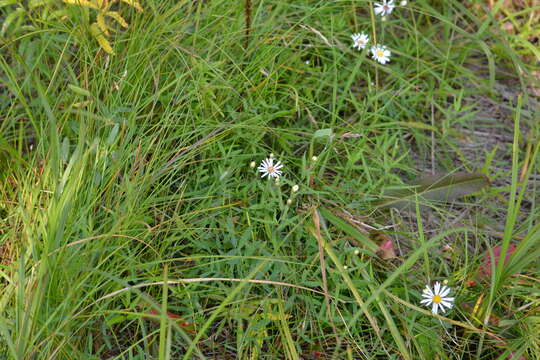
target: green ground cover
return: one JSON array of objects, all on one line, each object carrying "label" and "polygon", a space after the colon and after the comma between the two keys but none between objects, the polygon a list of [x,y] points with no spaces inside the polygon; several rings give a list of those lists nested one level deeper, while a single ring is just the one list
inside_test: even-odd
[{"label": "green ground cover", "polygon": [[[374,13],[371,1],[225,1],[142,1],[138,12],[132,1],[115,2],[110,9],[118,13],[101,18],[103,2],[96,8],[53,1],[0,0],[0,255],[0,359],[28,359],[540,359],[539,272],[540,100],[538,96],[538,25],[525,19],[538,19],[539,6],[502,12],[503,1],[496,1],[491,11],[483,1],[412,1],[396,8],[384,19]],[[468,174],[490,185],[450,184],[444,196],[412,197],[409,206],[381,206],[386,195],[427,174]],[[435,315],[421,302],[423,288],[445,280],[455,306]],[[261,178],[257,166],[271,155],[283,164],[280,180]],[[376,42],[391,50],[390,62],[382,65],[373,59],[369,48]],[[351,34],[365,32],[371,41],[363,51],[352,47]],[[514,22],[513,33],[501,27]]]}]

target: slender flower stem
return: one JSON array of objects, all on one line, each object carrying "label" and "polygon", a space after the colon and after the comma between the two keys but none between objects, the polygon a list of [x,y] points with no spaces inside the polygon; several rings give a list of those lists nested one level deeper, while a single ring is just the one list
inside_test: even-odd
[{"label": "slender flower stem", "polygon": [[[373,4],[373,1],[370,0],[369,3],[370,11],[369,9],[370,14],[372,29],[372,40],[373,44],[377,44],[376,26],[376,22]],[[378,68],[375,68],[375,86],[377,90],[379,87],[379,83]],[[375,101],[375,111],[377,111],[378,105],[378,101]]]}]

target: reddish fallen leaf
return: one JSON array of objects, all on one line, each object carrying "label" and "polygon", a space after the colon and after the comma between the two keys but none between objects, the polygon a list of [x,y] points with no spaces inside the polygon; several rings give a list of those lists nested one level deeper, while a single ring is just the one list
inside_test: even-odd
[{"label": "reddish fallen leaf", "polygon": [[[180,316],[176,314],[167,311],[167,317],[168,317],[177,321],[178,325],[185,328],[190,327],[192,324],[186,321]],[[153,309],[152,309],[144,314],[155,316],[160,316],[159,312]],[[145,319],[149,320],[153,320],[160,321],[154,317],[153,317],[145,317]]]},{"label": "reddish fallen leaf", "polygon": [[379,246],[378,255],[383,259],[391,259],[396,257],[396,253],[395,253],[393,244],[392,240],[384,240]]},{"label": "reddish fallen leaf", "polygon": [[378,248],[376,252],[380,258],[385,260],[392,259],[397,257],[394,249],[394,245],[391,237],[387,234],[383,232],[378,231],[374,231],[369,234],[369,238],[375,243],[378,244]]},{"label": "reddish fallen leaf", "polygon": [[521,356],[518,358],[515,357],[515,353],[513,352],[509,354],[507,358],[509,360],[525,360],[527,359],[523,356]]},{"label": "reddish fallen leaf", "polygon": [[495,315],[491,314],[488,319],[489,323],[490,324],[494,326],[499,326],[501,318]]},{"label": "reddish fallen leaf", "polygon": [[[480,269],[480,276],[486,277],[490,277],[492,273],[492,258],[490,252],[487,250],[484,256],[484,261]],[[494,267],[497,267],[499,263],[501,255],[502,246],[499,245],[493,248],[493,253]],[[504,264],[507,264],[510,258],[517,248],[515,244],[510,244],[507,251],[505,261],[504,259]]]},{"label": "reddish fallen leaf", "polygon": [[[143,319],[155,322],[160,322],[159,316],[161,316],[160,312],[154,309],[147,309],[150,307],[145,301],[141,301],[136,305],[142,311],[143,315],[149,315],[147,316],[143,316]],[[191,333],[195,331],[193,324],[187,321],[181,316],[168,311],[167,310],[166,315],[169,319],[173,319],[178,325],[186,330],[186,331]],[[149,294],[144,294],[149,298],[155,301]]]}]

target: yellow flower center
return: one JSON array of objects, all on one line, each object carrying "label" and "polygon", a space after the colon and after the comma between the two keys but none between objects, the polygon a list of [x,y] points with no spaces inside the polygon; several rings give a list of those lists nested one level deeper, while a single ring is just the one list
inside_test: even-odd
[{"label": "yellow flower center", "polygon": [[364,43],[364,41],[362,39],[358,39],[357,42],[359,45],[363,45]]},{"label": "yellow flower center", "polygon": [[267,169],[267,172],[270,173],[274,173],[275,170],[273,166],[269,166]]},{"label": "yellow flower center", "polygon": [[379,57],[383,57],[384,56],[384,52],[381,50],[377,50],[376,54],[378,58]]},{"label": "yellow flower center", "polygon": [[440,304],[442,300],[441,296],[437,295],[435,295],[432,299],[433,302],[437,304]]}]

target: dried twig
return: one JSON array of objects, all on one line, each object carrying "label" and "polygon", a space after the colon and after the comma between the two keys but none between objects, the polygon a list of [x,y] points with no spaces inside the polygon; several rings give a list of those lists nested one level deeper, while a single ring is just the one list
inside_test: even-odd
[{"label": "dried twig", "polygon": [[245,48],[246,50],[249,44],[249,38],[251,30],[251,17],[252,11],[251,0],[245,0]]}]

